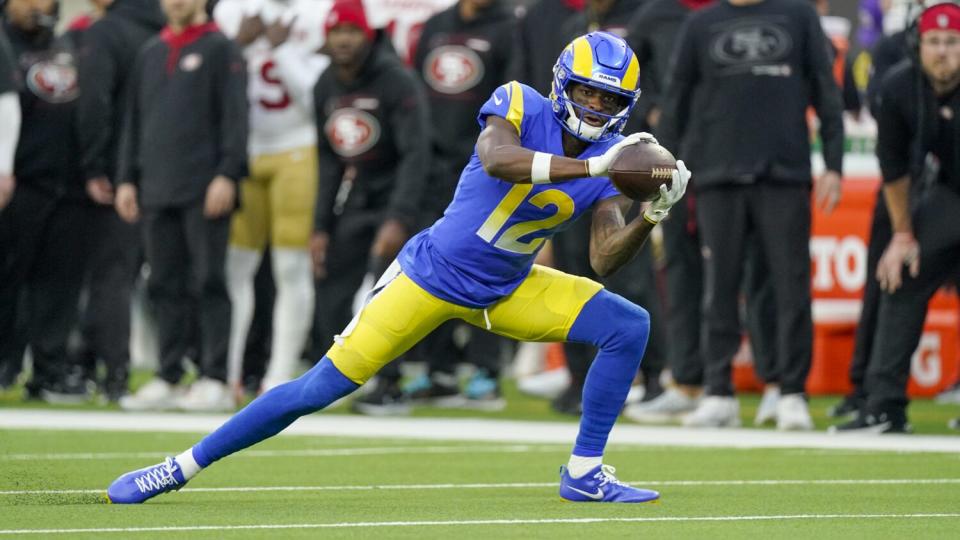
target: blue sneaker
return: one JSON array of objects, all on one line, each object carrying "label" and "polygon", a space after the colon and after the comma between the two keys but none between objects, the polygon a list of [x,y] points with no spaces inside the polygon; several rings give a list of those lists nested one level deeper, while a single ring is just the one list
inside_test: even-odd
[{"label": "blue sneaker", "polygon": [[635,488],[621,482],[614,477],[615,468],[608,465],[600,465],[579,479],[571,477],[566,467],[562,465],[560,470],[561,478],[559,494],[564,499],[576,502],[604,502],[637,503],[649,502],[659,499],[660,494],[655,491]]},{"label": "blue sneaker", "polygon": [[108,502],[119,504],[137,504],[142,503],[160,494],[181,489],[186,482],[180,467],[172,457],[167,457],[165,461],[156,465],[133,471],[125,474],[116,479],[109,487],[107,491]]}]

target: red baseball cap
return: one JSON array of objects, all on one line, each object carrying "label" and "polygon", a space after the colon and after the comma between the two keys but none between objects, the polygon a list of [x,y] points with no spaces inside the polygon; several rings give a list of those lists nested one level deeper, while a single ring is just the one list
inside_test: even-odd
[{"label": "red baseball cap", "polygon": [[919,21],[919,31],[921,35],[930,30],[949,30],[960,32],[960,5],[952,3],[935,4],[921,13]]},{"label": "red baseball cap", "polygon": [[331,29],[341,24],[350,24],[358,28],[363,31],[368,41],[373,41],[375,35],[373,29],[369,26],[361,0],[336,0],[328,14],[325,20],[324,27],[325,34],[329,34]]}]

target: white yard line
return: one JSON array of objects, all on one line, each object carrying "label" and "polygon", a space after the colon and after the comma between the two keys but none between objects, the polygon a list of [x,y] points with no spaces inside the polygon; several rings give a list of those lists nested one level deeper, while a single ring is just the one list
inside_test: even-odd
[{"label": "white yard line", "polygon": [[110,528],[36,529],[12,529],[0,530],[0,535],[43,534],[122,533],[263,530],[358,528],[407,527],[505,525],[543,525],[566,524],[698,522],[790,521],[794,520],[901,519],[925,519],[960,518],[960,513],[914,513],[912,514],[806,514],[782,515],[641,517],[607,518],[515,519],[434,521],[345,522],[261,525],[215,525],[148,527]]},{"label": "white yard line", "polygon": [[[326,486],[262,486],[236,487],[184,488],[177,493],[271,492],[371,491],[376,490],[441,490],[464,489],[522,489],[556,487],[557,482],[537,482],[533,483],[469,483],[354,485]],[[839,485],[960,485],[960,478],[926,478],[924,479],[767,479],[745,480],[672,480],[662,481],[632,480],[627,483],[646,487],[751,486]],[[106,492],[104,488],[96,489],[50,490],[0,490],[0,496],[36,495],[95,494]]]},{"label": "white yard line", "polygon": [[[317,414],[302,418],[283,432],[288,435],[304,435],[391,439],[447,440],[525,443],[555,443],[570,444],[576,436],[577,423],[490,420],[462,418],[375,418],[350,415]],[[960,436],[886,435],[830,435],[822,432],[806,433],[788,433],[749,429],[699,429],[637,426],[621,421],[612,431],[610,444],[657,446],[749,448],[791,448],[960,453]],[[0,411],[0,429],[19,429],[206,433],[220,426],[230,416],[168,413],[127,413],[103,411],[66,411],[8,409]]]}]

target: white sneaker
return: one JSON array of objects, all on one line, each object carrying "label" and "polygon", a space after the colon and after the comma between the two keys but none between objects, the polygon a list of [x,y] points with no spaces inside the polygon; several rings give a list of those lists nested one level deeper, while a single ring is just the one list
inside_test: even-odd
[{"label": "white sneaker", "polygon": [[647,402],[629,405],[624,409],[624,415],[629,419],[639,423],[658,424],[668,423],[679,420],[682,415],[696,409],[699,402],[699,397],[691,397],[676,388],[667,388],[661,395]]},{"label": "white sneaker", "polygon": [[177,402],[177,407],[185,411],[200,412],[220,412],[231,411],[235,409],[235,401],[228,385],[220,381],[208,378],[201,378],[192,384],[188,390]]},{"label": "white sneaker", "polygon": [[777,421],[777,407],[780,397],[780,391],[779,387],[773,386],[769,386],[765,388],[760,404],[759,404],[754,421],[754,426],[761,426],[769,422]]},{"label": "white sneaker", "polygon": [[935,402],[939,404],[960,404],[960,382],[938,394],[935,398]]},{"label": "white sneaker", "polygon": [[739,403],[735,397],[715,396],[707,396],[702,399],[697,408],[683,419],[683,425],[689,427],[737,427],[741,425]]},{"label": "white sneaker", "polygon": [[518,390],[526,394],[549,399],[553,399],[559,396],[570,384],[570,376],[569,371],[565,368],[556,368],[518,379],[517,384]]},{"label": "white sneaker", "polygon": [[809,431],[814,429],[814,425],[808,409],[807,402],[801,394],[791,394],[782,396],[777,404],[776,416],[777,418],[777,430],[783,430]]},{"label": "white sneaker", "polygon": [[132,411],[149,411],[168,410],[176,407],[176,401],[180,393],[177,388],[159,377],[155,377],[138,389],[135,393],[121,397],[118,402],[122,409]]}]

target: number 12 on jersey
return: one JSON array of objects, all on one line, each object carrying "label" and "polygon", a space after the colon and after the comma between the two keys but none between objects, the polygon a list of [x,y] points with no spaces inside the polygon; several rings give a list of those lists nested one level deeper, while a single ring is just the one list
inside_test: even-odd
[{"label": "number 12 on jersey", "polygon": [[[573,199],[563,191],[555,189],[545,190],[527,198],[533,189],[533,184],[517,184],[512,187],[485,221],[477,232],[482,239],[500,249],[523,254],[532,254],[544,244],[545,238],[540,237],[524,241],[518,239],[534,232],[551,229],[569,219],[574,213],[575,207]],[[541,209],[546,209],[547,206],[554,206],[554,212],[543,219],[519,222],[512,225],[504,231],[494,243],[494,240],[510,218],[525,201]]]}]

